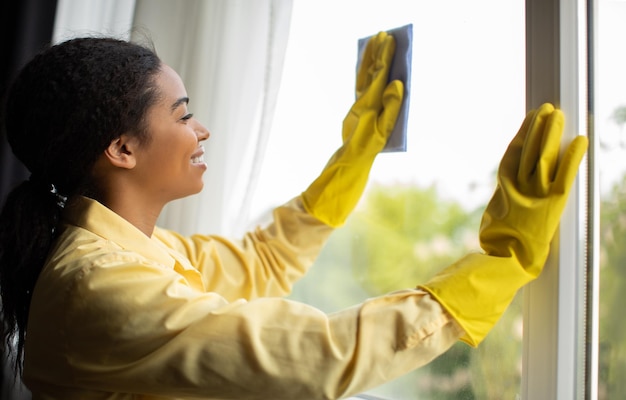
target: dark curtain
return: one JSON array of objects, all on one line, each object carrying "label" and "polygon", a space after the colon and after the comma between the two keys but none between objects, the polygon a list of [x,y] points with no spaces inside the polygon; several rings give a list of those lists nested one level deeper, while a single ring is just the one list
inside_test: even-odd
[{"label": "dark curtain", "polygon": [[[1,90],[3,102],[8,87],[18,70],[41,49],[50,43],[52,36],[57,0],[2,0],[2,8],[0,14],[0,28],[2,33],[0,38],[1,80]],[[20,162],[15,159],[7,144],[6,138],[3,131],[0,152],[0,199],[2,205],[10,189],[29,175]]]},{"label": "dark curtain", "polygon": [[[19,69],[40,50],[51,42],[57,2],[56,0],[2,0],[0,12],[0,58],[1,69],[0,86],[3,104],[7,89]],[[0,143],[0,204],[4,204],[7,195],[14,186],[29,176],[28,172],[23,166],[13,155],[8,145],[3,128]],[[19,383],[14,383],[12,369],[2,353],[2,373],[0,377],[0,398],[8,400],[17,400],[30,399],[30,394]]]}]

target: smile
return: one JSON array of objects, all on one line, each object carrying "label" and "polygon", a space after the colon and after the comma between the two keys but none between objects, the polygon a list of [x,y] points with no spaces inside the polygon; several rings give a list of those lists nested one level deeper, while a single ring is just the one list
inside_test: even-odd
[{"label": "smile", "polygon": [[191,159],[191,163],[194,164],[203,163],[204,161],[204,155],[198,155],[200,156],[196,156]]},{"label": "smile", "polygon": [[197,164],[204,163],[204,148],[203,146],[199,146],[198,150],[192,155],[191,159],[191,163],[193,164]]}]

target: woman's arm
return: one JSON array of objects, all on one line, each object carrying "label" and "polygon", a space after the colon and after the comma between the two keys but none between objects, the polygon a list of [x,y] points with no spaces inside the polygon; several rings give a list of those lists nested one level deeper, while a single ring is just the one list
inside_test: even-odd
[{"label": "woman's arm", "polygon": [[67,400],[117,393],[132,393],[169,398],[274,399],[333,399],[355,394],[394,378],[427,363],[450,347],[464,333],[449,315],[423,290],[407,290],[372,299],[354,307],[329,315],[307,305],[279,298],[267,298],[229,302],[218,294],[199,292],[175,271],[127,252],[113,251],[100,243],[81,245],[81,251],[93,250],[89,263],[75,269],[71,266],[50,268],[41,278],[33,301],[26,358],[25,379],[33,393],[54,393]]},{"label": "woman's arm", "polygon": [[155,230],[154,236],[168,246],[183,254],[201,274],[207,291],[219,293],[229,301],[241,298],[250,299],[269,296],[283,296],[290,293],[293,283],[303,276],[314,261],[330,235],[333,229],[310,215],[302,207],[300,198],[296,198],[273,211],[273,220],[266,228],[259,228],[246,234],[242,240],[236,241],[217,236],[197,235],[185,237],[173,232],[160,229]]}]

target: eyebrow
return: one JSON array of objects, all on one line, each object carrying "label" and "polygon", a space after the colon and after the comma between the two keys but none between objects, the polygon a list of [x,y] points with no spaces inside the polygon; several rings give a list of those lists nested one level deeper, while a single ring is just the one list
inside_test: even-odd
[{"label": "eyebrow", "polygon": [[187,97],[181,97],[172,104],[171,109],[172,112],[176,110],[180,105],[189,103],[189,98]]}]

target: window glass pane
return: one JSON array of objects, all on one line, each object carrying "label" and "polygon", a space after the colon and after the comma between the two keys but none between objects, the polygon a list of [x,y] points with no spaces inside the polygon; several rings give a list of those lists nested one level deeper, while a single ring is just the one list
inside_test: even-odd
[{"label": "window glass pane", "polygon": [[623,306],[626,289],[626,56],[624,50],[624,38],[626,38],[626,1],[606,0],[599,0],[596,31],[597,37],[596,47],[597,67],[594,79],[597,88],[595,106],[595,129],[600,141],[599,154],[600,194],[601,198],[600,213],[600,292],[599,371],[599,399],[612,399],[623,398],[626,390],[626,321],[623,317]]},{"label": "window glass pane", "polygon": [[[401,1],[329,0],[321,1],[295,1],[286,63],[274,124],[252,211],[257,216],[306,189],[341,143],[341,123],[353,102],[358,38],[412,23],[414,45],[407,153],[381,153],[376,160],[365,195],[346,225],[336,231],[308,276],[296,285],[292,298],[315,305],[327,312],[350,306],[372,296],[407,287],[414,287],[467,252],[479,249],[477,235],[481,214],[495,186],[495,173],[502,154],[521,124],[525,113],[524,2],[494,0],[431,2]],[[522,321],[521,302],[518,298],[479,349],[472,349],[460,343],[429,365],[370,393],[392,399],[515,399],[520,390]]]}]

